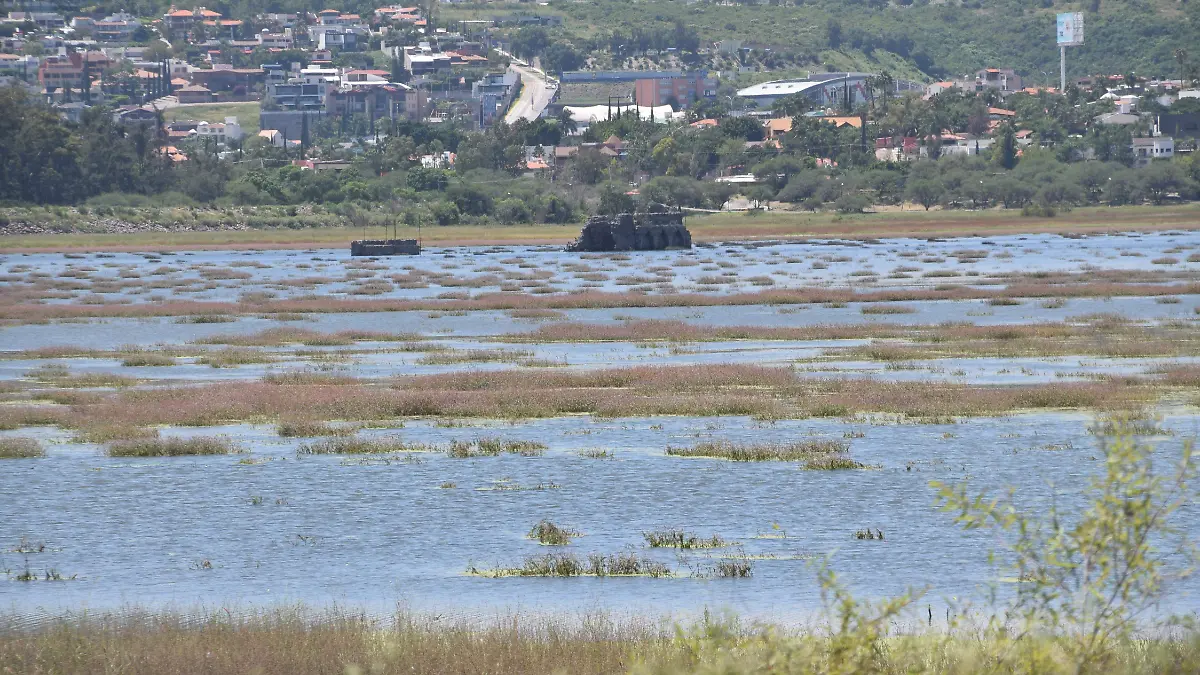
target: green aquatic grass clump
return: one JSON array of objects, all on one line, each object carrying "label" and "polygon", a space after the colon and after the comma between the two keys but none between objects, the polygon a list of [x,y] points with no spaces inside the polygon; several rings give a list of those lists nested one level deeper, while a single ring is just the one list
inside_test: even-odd
[{"label": "green aquatic grass clump", "polygon": [[282,420],[276,427],[277,436],[286,438],[332,436],[347,436],[352,435],[357,431],[355,426],[336,426],[326,422],[307,419]]},{"label": "green aquatic grass clump", "polygon": [[531,441],[491,438],[480,438],[475,441],[452,441],[446,453],[449,457],[458,458],[467,458],[497,456],[504,454],[518,454],[522,456],[541,456],[548,446],[539,442]]},{"label": "green aquatic grass clump", "polygon": [[107,443],[115,441],[123,441],[139,439],[148,439],[157,438],[159,434],[157,429],[117,423],[88,426],[75,433],[74,441],[81,443]]},{"label": "green aquatic grass clump", "polygon": [[63,388],[71,388],[128,387],[138,383],[138,379],[111,373],[104,373],[100,372],[79,374],[72,374],[67,366],[57,363],[47,363],[26,372],[25,377],[41,383]]},{"label": "green aquatic grass clump", "polygon": [[685,550],[721,548],[732,544],[715,533],[706,539],[695,534],[676,529],[663,529],[642,533],[648,547],[655,548],[673,548]]},{"label": "green aquatic grass clump", "polygon": [[580,536],[578,532],[565,528],[559,527],[552,522],[544,519],[535,525],[528,534],[529,538],[535,540],[544,545],[563,546],[571,543],[572,538]]},{"label": "green aquatic grass clump", "polygon": [[714,441],[701,443],[689,448],[668,446],[666,453],[671,456],[716,458],[734,461],[804,461],[815,460],[828,455],[841,455],[848,451],[849,446],[845,442],[829,439],[813,439],[791,443],[769,444],[745,444],[726,441]]},{"label": "green aquatic grass clump", "polygon": [[198,364],[208,365],[214,368],[226,368],[254,364],[269,363],[273,361],[272,357],[266,353],[252,349],[234,348],[209,351],[196,360]]},{"label": "green aquatic grass clump", "polygon": [[436,451],[436,447],[418,443],[408,443],[397,437],[389,437],[373,439],[367,439],[355,437],[343,437],[339,438],[331,438],[311,443],[302,444],[297,449],[297,455],[330,455],[353,454],[394,454]]},{"label": "green aquatic grass clump", "polygon": [[36,439],[25,437],[5,437],[0,439],[0,459],[40,458],[45,456],[45,452],[42,446]]},{"label": "green aquatic grass clump", "polygon": [[858,470],[880,468],[876,465],[871,465],[865,464],[841,455],[827,455],[806,460],[803,468],[806,470]]},{"label": "green aquatic grass clump", "polygon": [[732,559],[730,560],[723,560],[717,563],[713,570],[713,576],[717,578],[748,578],[752,576],[753,565],[752,561],[745,559]]},{"label": "green aquatic grass clump", "polygon": [[107,454],[111,457],[155,457],[200,456],[238,454],[248,452],[234,443],[226,436],[199,436],[190,438],[147,438],[113,442],[107,448]]},{"label": "green aquatic grass clump", "polygon": [[122,362],[122,366],[127,367],[163,367],[176,365],[176,361],[174,357],[166,354],[154,352],[139,352],[130,353],[123,358]]},{"label": "green aquatic grass clump", "polygon": [[174,322],[178,324],[215,324],[236,322],[237,318],[233,316],[218,314],[203,314],[199,315],[185,316],[178,317]]},{"label": "green aquatic grass clump", "polygon": [[481,349],[461,350],[445,349],[432,352],[418,359],[417,363],[423,365],[449,365],[467,363],[494,363],[517,362],[532,358],[533,351],[509,349]]},{"label": "green aquatic grass clump", "polygon": [[665,564],[639,555],[633,552],[624,552],[609,555],[590,554],[585,561],[570,553],[552,553],[527,557],[520,567],[510,568],[480,569],[470,565],[468,574],[492,578],[513,577],[575,577],[584,576],[607,577],[628,577],[637,576],[659,578],[674,576],[674,571]]},{"label": "green aquatic grass clump", "polygon": [[890,315],[909,314],[916,313],[917,309],[911,306],[895,304],[887,304],[882,303],[876,304],[861,305],[860,309],[860,313],[866,315]]}]

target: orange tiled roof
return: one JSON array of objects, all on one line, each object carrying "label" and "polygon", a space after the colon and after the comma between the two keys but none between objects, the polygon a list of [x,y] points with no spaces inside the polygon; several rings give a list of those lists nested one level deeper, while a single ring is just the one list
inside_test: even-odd
[{"label": "orange tiled roof", "polygon": [[776,118],[768,120],[764,125],[768,132],[777,133],[785,133],[791,130],[792,126],[792,118]]}]

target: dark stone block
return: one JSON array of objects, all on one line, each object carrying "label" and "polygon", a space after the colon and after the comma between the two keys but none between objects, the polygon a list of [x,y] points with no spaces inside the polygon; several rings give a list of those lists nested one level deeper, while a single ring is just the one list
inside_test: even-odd
[{"label": "dark stone block", "polygon": [[416,240],[359,240],[351,242],[351,256],[382,256],[405,255],[420,255],[421,247]]},{"label": "dark stone block", "polygon": [[644,250],[664,250],[670,248],[692,248],[691,235],[683,223],[683,214],[679,212],[635,214],[626,213],[615,216],[594,216],[589,218],[578,239],[567,247],[567,251],[590,252]]}]

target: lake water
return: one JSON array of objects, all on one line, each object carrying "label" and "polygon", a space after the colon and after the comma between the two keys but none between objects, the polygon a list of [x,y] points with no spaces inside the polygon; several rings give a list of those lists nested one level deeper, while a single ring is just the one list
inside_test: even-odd
[{"label": "lake water", "polygon": [[[1088,412],[1020,414],[940,425],[822,419],[766,423],[744,418],[598,419],[586,416],[516,422],[405,420],[401,428],[362,430],[359,434],[441,444],[484,437],[536,440],[549,446],[544,456],[455,459],[436,452],[386,458],[296,456],[297,440],[279,438],[270,425],[160,430],[163,436],[229,434],[249,455],[128,460],[108,458],[99,445],[75,443],[68,431],[45,428],[0,431],[0,436],[35,436],[48,448],[45,459],[0,461],[0,570],[57,570],[73,581],[24,583],[0,577],[0,607],[28,615],[86,608],[338,603],[386,613],[399,601],[417,609],[466,614],[524,610],[573,613],[595,609],[690,616],[708,607],[775,621],[803,620],[821,605],[812,563],[825,557],[856,592],[876,599],[925,585],[937,616],[952,598],[976,597],[992,582],[1011,589],[987,563],[987,552],[1001,543],[989,533],[964,533],[934,507],[930,481],[968,481],[978,489],[1016,488],[1021,502],[1036,512],[1054,500],[1067,511],[1079,506],[1081,489],[1101,466]],[[421,278],[368,297],[435,298],[441,294],[495,292],[505,283],[530,283],[557,294],[581,289],[724,293],[772,287],[904,288],[997,279],[1008,273],[1116,271],[1168,273],[1170,283],[1195,283],[1200,265],[1187,260],[1200,235],[1168,233],[1070,238],[1047,236],[720,246],[689,251],[577,257],[538,247],[433,250],[418,258],[353,261],[343,251],[183,252],[176,254],[0,255],[0,292],[23,292],[48,281],[87,278],[46,303],[82,302],[102,291],[107,301],[236,300],[248,293],[350,297],[363,279]],[[996,386],[1145,374],[1167,364],[1194,363],[1197,355],[1150,359],[1093,357],[932,359],[889,369],[886,364],[830,357],[830,350],[863,344],[865,340],[703,342],[679,345],[634,343],[512,343],[499,339],[556,321],[607,323],[644,319],[673,319],[707,325],[794,326],[861,323],[934,324],[950,321],[984,325],[1066,321],[1086,314],[1115,314],[1147,324],[1196,321],[1197,296],[1183,294],[1167,305],[1152,297],[1073,298],[1056,307],[1032,299],[1011,307],[977,301],[904,302],[911,314],[863,315],[860,306],[737,306],[566,310],[542,322],[500,312],[396,312],[316,314],[287,324],[250,313],[224,324],[178,323],[171,317],[0,326],[0,382],[38,390],[28,372],[51,362],[78,374],[115,373],[141,378],[144,386],[258,379],[267,373],[315,367],[364,378],[490,368],[527,368],[519,362],[428,364],[421,353],[390,350],[385,342],[298,352],[297,345],[263,348],[273,362],[215,369],[184,356],[176,366],[132,368],[113,358],[37,359],[14,352],[64,344],[108,351],[129,345],[206,350],[196,340],[287,325],[325,332],[352,329],[412,333],[450,349],[517,349],[572,370],[639,364],[751,363],[794,366],[805,375],[947,380]],[[584,533],[565,549],[580,555],[636,550],[676,568],[678,578],[480,578],[466,569],[519,566],[525,556],[551,552],[525,536],[543,518]],[[669,457],[664,450],[708,440],[785,443],[809,438],[846,439],[852,458],[879,468],[860,471],[808,471],[788,463],[742,463]],[[643,531],[673,527],[739,542],[726,550],[683,554],[644,547]],[[1200,428],[1192,400],[1172,400],[1158,409],[1173,434],[1154,439],[1164,460]],[[755,566],[750,579],[705,579],[720,554],[747,553]],[[1173,590],[1168,610],[1200,610],[1200,581]],[[41,554],[12,552],[22,539],[47,546]],[[1195,536],[1196,504],[1188,503],[1180,519]],[[234,270],[249,278],[204,279],[211,269]],[[861,527],[884,532],[883,541],[855,540]],[[307,276],[329,278],[310,286],[288,284]],[[612,458],[586,458],[580,452],[600,449]],[[339,357],[314,364],[311,351]]]}]

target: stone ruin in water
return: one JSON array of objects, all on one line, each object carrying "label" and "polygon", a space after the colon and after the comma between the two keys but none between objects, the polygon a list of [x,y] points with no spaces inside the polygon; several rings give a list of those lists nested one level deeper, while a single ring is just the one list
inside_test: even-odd
[{"label": "stone ruin in water", "polygon": [[677,248],[692,248],[691,234],[684,225],[682,212],[635,214],[625,213],[614,216],[594,216],[589,218],[578,239],[567,247],[567,251],[590,252],[644,250],[661,250]]}]

